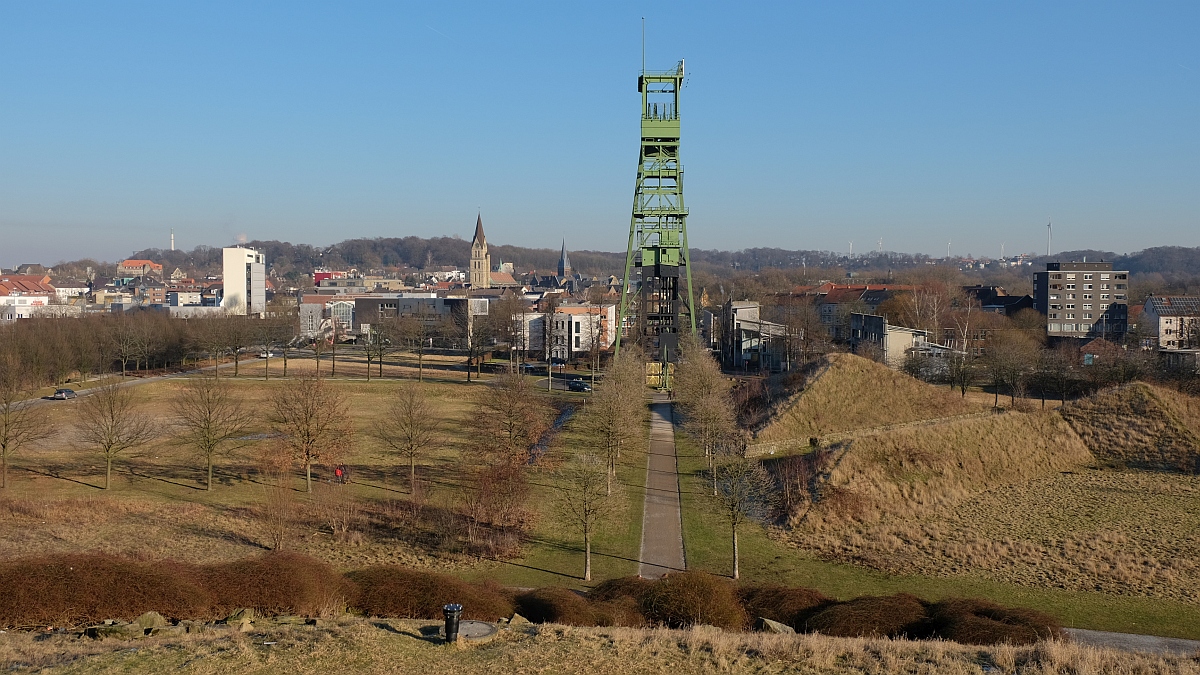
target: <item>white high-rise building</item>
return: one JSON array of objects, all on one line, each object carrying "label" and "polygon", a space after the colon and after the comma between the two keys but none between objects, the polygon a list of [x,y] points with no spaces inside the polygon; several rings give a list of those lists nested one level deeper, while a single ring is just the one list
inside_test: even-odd
[{"label": "white high-rise building", "polygon": [[221,305],[228,313],[240,315],[262,315],[265,311],[265,259],[263,254],[250,248],[223,248],[223,293]]}]

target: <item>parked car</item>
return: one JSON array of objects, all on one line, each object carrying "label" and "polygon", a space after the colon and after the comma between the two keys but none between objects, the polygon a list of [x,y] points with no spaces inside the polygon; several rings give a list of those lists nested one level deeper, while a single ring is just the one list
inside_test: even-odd
[{"label": "parked car", "polygon": [[568,382],[568,390],[575,392],[589,392],[593,390],[589,383],[583,380],[572,380]]},{"label": "parked car", "polygon": [[55,391],[52,398],[59,400],[73,399],[77,397],[77,393],[73,390],[68,388],[60,388]]}]

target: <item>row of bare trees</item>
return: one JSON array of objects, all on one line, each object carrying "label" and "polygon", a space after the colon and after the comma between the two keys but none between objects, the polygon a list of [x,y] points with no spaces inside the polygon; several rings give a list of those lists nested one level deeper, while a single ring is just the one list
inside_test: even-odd
[{"label": "row of bare trees", "polygon": [[746,435],[738,426],[734,404],[730,394],[731,384],[709,352],[698,340],[690,336],[681,343],[681,358],[676,370],[675,399],[685,432],[703,449],[712,490],[711,494],[714,505],[729,526],[732,555],[732,577],[737,580],[740,576],[739,529],[745,522],[765,518],[775,500],[775,485],[759,461],[745,457]]}]

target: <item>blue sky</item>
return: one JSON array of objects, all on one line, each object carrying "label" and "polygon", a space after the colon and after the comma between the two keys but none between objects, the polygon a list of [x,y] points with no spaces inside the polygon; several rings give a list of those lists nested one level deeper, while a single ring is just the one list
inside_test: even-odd
[{"label": "blue sky", "polygon": [[874,248],[943,254],[950,239],[956,255],[1043,250],[1046,218],[1055,219],[1055,249],[1094,248],[1128,251],[1161,244],[1200,245],[1200,3],[1007,2],[683,3],[84,3],[0,1],[0,265],[94,256],[113,260],[141,247],[167,247],[172,227],[179,247],[228,244],[240,236],[326,244],[352,237],[470,234],[479,208],[491,242],[554,246],[565,236],[571,249],[624,249],[637,153],[641,16],[647,17],[647,66],[663,69],[686,57],[689,77],[683,93],[683,148],[691,244],[699,248],[785,247],[861,251]]}]

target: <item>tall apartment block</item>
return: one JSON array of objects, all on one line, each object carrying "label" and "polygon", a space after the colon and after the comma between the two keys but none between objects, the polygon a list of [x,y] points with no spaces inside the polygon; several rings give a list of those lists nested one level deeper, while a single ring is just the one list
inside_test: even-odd
[{"label": "tall apartment block", "polygon": [[1045,316],[1048,337],[1053,338],[1083,338],[1102,337],[1116,341],[1122,340],[1127,329],[1128,311],[1128,271],[1113,270],[1112,262],[1055,262],[1046,264],[1046,271],[1034,273],[1034,307]]},{"label": "tall apartment block", "polygon": [[234,247],[223,249],[223,293],[221,305],[230,314],[261,316],[265,311],[265,259],[263,253],[247,248]]}]

